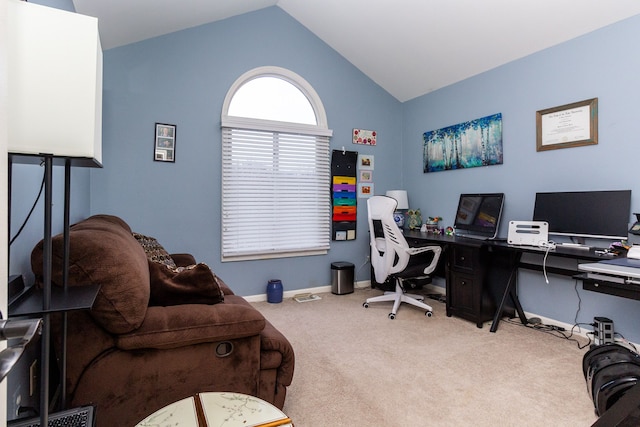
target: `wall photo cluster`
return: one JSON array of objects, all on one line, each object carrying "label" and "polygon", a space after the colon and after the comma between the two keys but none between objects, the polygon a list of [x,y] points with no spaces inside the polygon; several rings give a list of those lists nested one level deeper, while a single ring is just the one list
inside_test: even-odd
[{"label": "wall photo cluster", "polygon": [[359,181],[358,184],[358,198],[368,198],[374,195],[374,185],[373,181],[374,163],[374,156],[361,154],[358,158]]},{"label": "wall photo cluster", "polygon": [[154,144],[154,160],[164,162],[175,162],[176,125],[160,123],[155,123]]}]

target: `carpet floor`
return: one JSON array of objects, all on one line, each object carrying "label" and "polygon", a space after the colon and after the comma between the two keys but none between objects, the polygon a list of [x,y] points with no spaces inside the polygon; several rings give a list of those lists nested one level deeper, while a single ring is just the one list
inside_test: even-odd
[{"label": "carpet floor", "polygon": [[288,390],[284,411],[298,427],[343,426],[541,426],[557,426],[578,427],[589,426],[597,420],[582,371],[582,357],[589,348],[579,349],[586,344],[586,339],[578,337],[580,343],[502,320],[496,333],[489,333],[489,323],[479,329],[471,322],[454,317],[446,317],[444,303],[428,298],[424,301],[433,307],[433,317],[427,317],[422,310],[402,304],[395,320],[388,319],[391,303],[373,303],[366,309],[361,305],[367,297],[380,295],[380,290],[356,289],[354,293],[345,295],[319,294],[320,300],[302,303],[287,298],[281,303],[253,302],[254,306],[289,339],[295,351],[296,361],[293,383]]}]

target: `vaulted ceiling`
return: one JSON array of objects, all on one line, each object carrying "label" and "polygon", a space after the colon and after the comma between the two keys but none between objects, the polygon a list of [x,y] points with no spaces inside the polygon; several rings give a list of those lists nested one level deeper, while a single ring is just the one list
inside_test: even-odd
[{"label": "vaulted ceiling", "polygon": [[108,49],[272,6],[279,7],[315,34],[398,100],[403,102],[592,31],[640,13],[640,1],[634,0],[328,0],[73,0],[76,12],[98,17],[103,49]]}]

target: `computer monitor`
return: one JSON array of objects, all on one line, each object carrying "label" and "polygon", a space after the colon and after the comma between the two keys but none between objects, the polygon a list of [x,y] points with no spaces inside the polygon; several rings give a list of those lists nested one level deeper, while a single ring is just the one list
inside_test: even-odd
[{"label": "computer monitor", "polygon": [[535,206],[533,216],[534,221],[548,221],[549,235],[567,236],[580,239],[591,238],[618,240],[627,239],[630,219],[631,190],[615,190],[611,191],[544,192],[536,194]]},{"label": "computer monitor", "polygon": [[504,193],[486,193],[482,194],[461,194],[459,200],[454,225],[456,235],[466,237],[492,239],[497,236],[504,203]]}]

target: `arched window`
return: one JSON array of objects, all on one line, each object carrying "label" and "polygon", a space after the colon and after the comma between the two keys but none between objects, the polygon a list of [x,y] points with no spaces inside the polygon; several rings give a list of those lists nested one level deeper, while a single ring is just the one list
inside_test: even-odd
[{"label": "arched window", "polygon": [[315,90],[300,76],[286,69],[275,67],[260,67],[244,74],[232,85],[225,98],[222,111],[222,260],[226,261],[320,254],[329,250],[331,205],[330,196],[330,167],[329,144],[332,131],[328,129],[324,108]]}]

